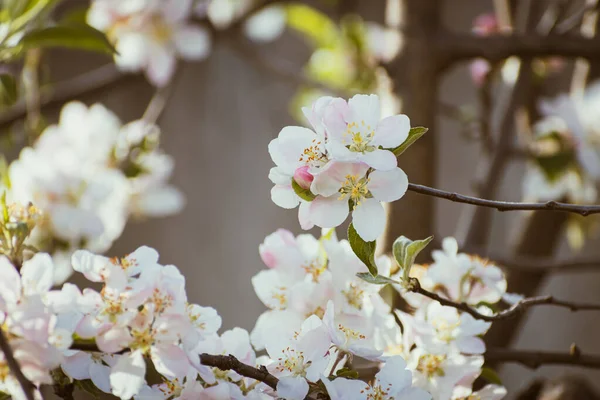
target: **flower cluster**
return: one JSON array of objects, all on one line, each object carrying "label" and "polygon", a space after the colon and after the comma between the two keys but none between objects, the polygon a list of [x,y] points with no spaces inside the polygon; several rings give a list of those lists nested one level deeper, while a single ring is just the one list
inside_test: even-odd
[{"label": "flower cluster", "polygon": [[87,16],[87,22],[97,29],[105,32],[116,48],[115,58],[116,66],[125,71],[145,71],[150,82],[157,86],[165,86],[174,74],[177,56],[187,60],[201,60],[210,53],[210,38],[206,30],[189,22],[192,11],[192,0],[93,0]]},{"label": "flower cluster", "polygon": [[276,166],[270,170],[269,178],[275,185],[271,192],[272,200],[282,208],[294,208],[299,205],[299,217],[301,228],[308,229],[315,225],[325,228],[333,228],[343,223],[351,211],[352,222],[359,235],[366,241],[373,241],[382,233],[385,225],[385,213],[381,202],[389,202],[397,200],[403,196],[408,187],[408,177],[398,166],[395,151],[408,137],[410,129],[409,119],[404,114],[381,119],[379,98],[375,95],[356,95],[348,101],[339,98],[321,97],[303,111],[312,128],[289,126],[282,129],[278,137],[269,143],[269,152]]},{"label": "flower cluster", "polygon": [[22,150],[18,159],[10,164],[8,176],[10,181],[4,188],[9,201],[24,204],[32,201],[44,214],[28,243],[53,254],[56,263],[54,280],[61,283],[71,274],[70,255],[73,250],[81,247],[104,252],[121,233],[129,216],[163,216],[179,211],[183,205],[183,196],[178,190],[167,184],[173,168],[173,159],[158,148],[160,131],[154,124],[139,120],[123,125],[115,115],[100,104],[88,107],[78,102],[72,102],[63,107],[58,124],[47,127],[33,145]]},{"label": "flower cluster", "polygon": [[[505,388],[495,385],[489,385],[479,392],[472,395],[471,388],[473,382],[480,374],[484,360],[482,355],[485,351],[485,345],[481,337],[490,327],[491,323],[478,320],[466,313],[461,313],[455,308],[441,305],[437,302],[418,294],[407,292],[402,285],[395,285],[410,306],[415,309],[413,313],[395,311],[402,324],[402,333],[388,339],[388,347],[385,354],[399,354],[406,358],[410,369],[414,371],[413,384],[430,392],[434,399],[466,399],[474,397],[489,400],[502,399],[506,393]],[[458,303],[464,303],[477,308],[482,313],[490,313],[495,304],[501,301],[512,303],[520,299],[517,295],[506,293],[507,284],[503,272],[495,265],[481,258],[458,252],[457,241],[450,237],[443,240],[443,250],[436,250],[431,254],[435,262],[428,266],[414,265],[411,270],[411,276],[419,280],[421,287]]]}]

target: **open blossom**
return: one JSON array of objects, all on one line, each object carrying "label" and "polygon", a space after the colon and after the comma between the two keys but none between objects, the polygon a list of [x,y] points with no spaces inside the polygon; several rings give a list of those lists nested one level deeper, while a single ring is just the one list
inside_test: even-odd
[{"label": "open blossom", "polygon": [[177,56],[186,60],[200,60],[206,57],[210,50],[210,39],[208,33],[202,28],[188,22],[191,12],[192,0],[93,0],[86,21],[92,26],[107,33],[108,38],[114,43],[117,51],[115,61],[120,70],[137,72],[144,70],[151,83],[157,86],[164,86],[169,82],[175,70]]},{"label": "open blossom", "polygon": [[[298,127],[285,127],[269,145],[269,152],[276,165],[269,173],[269,178],[275,185],[271,192],[272,201],[281,207],[290,209],[299,206],[299,219],[301,227],[308,229],[315,225],[325,228],[332,228],[340,225],[346,218],[349,212],[353,211],[353,222],[358,233],[365,241],[373,241],[384,230],[384,212],[381,202],[395,201],[403,196],[408,186],[406,174],[397,166],[396,156],[392,150],[400,145],[408,138],[411,123],[405,115],[397,115],[381,119],[380,102],[376,95],[356,95],[347,102],[341,98],[323,97],[316,100],[310,108],[302,109],[313,129]],[[304,194],[297,192],[304,189]]]},{"label": "open blossom", "polygon": [[269,339],[266,346],[267,352],[273,361],[266,366],[272,374],[279,378],[277,389],[278,395],[286,399],[301,400],[305,398],[309,389],[307,381],[314,382],[318,381],[330,362],[330,351],[331,341],[328,333],[319,317],[313,315],[303,322],[300,332],[296,333],[292,338],[277,335]]},{"label": "open blossom", "polygon": [[332,400],[357,399],[355,400],[379,399],[383,400],[387,399],[392,400],[428,400],[432,399],[431,395],[420,388],[412,387],[411,376],[411,371],[407,369],[406,363],[402,357],[398,356],[388,358],[382,369],[376,374],[374,382],[367,384],[359,380],[352,380],[344,378],[340,378],[330,381],[323,377],[323,381]]},{"label": "open blossom", "polygon": [[326,228],[332,228],[340,225],[347,218],[348,212],[352,211],[352,222],[358,234],[366,241],[373,241],[383,232],[385,225],[385,212],[381,202],[390,202],[400,199],[406,191],[408,186],[408,180],[406,175],[401,169],[396,167],[388,171],[377,170],[370,172],[370,167],[363,163],[334,162],[320,174],[316,176],[312,184],[311,189],[314,193],[320,195],[311,202],[310,206],[309,217],[316,225]]}]

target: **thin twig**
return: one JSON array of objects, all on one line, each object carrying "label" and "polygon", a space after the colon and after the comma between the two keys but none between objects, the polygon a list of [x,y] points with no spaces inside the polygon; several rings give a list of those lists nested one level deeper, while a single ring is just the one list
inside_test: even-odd
[{"label": "thin twig", "polygon": [[507,309],[492,315],[482,314],[464,302],[456,302],[448,299],[422,288],[417,278],[411,278],[408,287],[410,291],[420,294],[438,302],[442,305],[454,308],[467,313],[477,319],[491,322],[500,320],[509,319],[523,312],[532,306],[543,305],[550,305],[558,307],[566,308],[573,312],[591,310],[600,311],[600,304],[586,304],[557,300],[552,296],[543,296],[526,298],[514,304]]},{"label": "thin twig", "polygon": [[600,205],[580,205],[551,201],[540,203],[514,202],[490,200],[459,194],[455,192],[450,192],[422,185],[409,183],[408,190],[414,192],[425,195],[441,198],[455,202],[469,204],[482,207],[494,208],[500,211],[520,211],[524,210],[543,211],[556,211],[567,212],[577,214],[584,216],[600,213]]},{"label": "thin twig", "polygon": [[[218,368],[223,371],[232,370],[243,376],[257,380],[266,384],[275,390],[277,386],[278,380],[275,376],[271,375],[264,366],[258,368],[242,363],[234,355],[214,355],[203,353],[199,355],[201,363],[205,365]],[[94,343],[78,342],[74,342],[70,349],[91,352],[100,352],[99,348]],[[129,350],[125,349],[117,354],[123,354]]]},{"label": "thin twig", "polygon": [[572,351],[568,353],[533,351],[499,348],[488,348],[484,355],[486,361],[490,361],[506,363],[516,363],[532,369],[536,369],[543,365],[570,365],[596,369],[600,369],[600,356],[596,355],[585,355],[580,352],[578,348],[574,347]]},{"label": "thin twig", "polygon": [[4,357],[9,368],[11,372],[17,380],[23,392],[28,400],[34,400],[34,392],[35,386],[26,378],[21,369],[18,363],[15,358],[9,343],[2,329],[0,329],[0,351],[4,352]]}]

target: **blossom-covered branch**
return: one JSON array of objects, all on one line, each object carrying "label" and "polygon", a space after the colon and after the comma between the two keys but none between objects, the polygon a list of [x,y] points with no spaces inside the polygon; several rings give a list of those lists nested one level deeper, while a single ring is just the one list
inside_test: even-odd
[{"label": "blossom-covered branch", "polygon": [[34,400],[34,386],[27,378],[23,373],[19,365],[14,356],[13,352],[3,331],[0,328],[0,351],[2,351],[4,360],[11,372],[17,380],[21,388],[21,389],[27,400]]},{"label": "blossom-covered branch", "polygon": [[588,355],[582,354],[576,346],[575,350],[568,353],[548,352],[522,350],[499,348],[487,348],[485,355],[486,360],[507,363],[517,363],[532,369],[536,369],[543,365],[572,365],[596,369],[600,369],[600,356],[596,355]]},{"label": "blossom-covered branch", "polygon": [[474,308],[463,302],[459,303],[445,298],[437,294],[422,288],[417,278],[410,278],[409,290],[416,293],[419,293],[436,301],[445,306],[452,307],[469,314],[475,318],[489,322],[511,318],[533,306],[540,305],[551,305],[568,309],[574,312],[588,310],[600,310],[600,304],[586,304],[557,300],[552,296],[543,296],[527,298],[520,300],[507,309],[492,315],[487,315],[479,312]]},{"label": "blossom-covered branch", "polygon": [[538,203],[516,202],[500,201],[485,199],[464,195],[454,192],[450,192],[417,184],[409,183],[408,190],[421,194],[446,199],[455,202],[468,204],[490,208],[494,208],[500,211],[521,211],[525,210],[538,211],[559,211],[573,213],[585,216],[600,213],[600,205],[580,205],[551,201]]}]

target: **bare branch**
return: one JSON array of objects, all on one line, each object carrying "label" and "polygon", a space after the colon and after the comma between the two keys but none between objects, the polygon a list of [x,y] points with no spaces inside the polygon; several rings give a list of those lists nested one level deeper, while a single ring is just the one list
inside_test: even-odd
[{"label": "bare branch", "polygon": [[600,41],[596,38],[587,38],[580,36],[565,36],[554,35],[548,36],[532,34],[526,35],[502,35],[480,36],[461,34],[453,34],[445,32],[437,38],[437,46],[445,66],[457,61],[475,58],[484,58],[492,62],[500,61],[512,56],[525,57],[535,57],[558,56],[572,58],[600,59]]},{"label": "bare branch", "polygon": [[21,369],[18,363],[15,358],[9,343],[2,329],[0,329],[0,351],[4,352],[4,357],[9,368],[12,373],[19,383],[23,392],[28,400],[34,400],[34,385],[26,378]]},{"label": "bare branch", "polygon": [[570,365],[596,369],[600,369],[600,356],[596,355],[585,355],[574,345],[569,353],[546,352],[538,351],[533,351],[499,348],[488,348],[484,355],[486,361],[491,361],[505,363],[516,363],[532,369],[536,369],[543,365]]},{"label": "bare branch", "polygon": [[551,201],[540,203],[512,202],[490,200],[459,194],[455,192],[449,192],[427,186],[409,183],[408,190],[421,194],[446,199],[455,202],[469,204],[482,207],[494,208],[500,211],[518,211],[527,210],[550,211],[557,211],[573,213],[585,216],[600,213],[600,205],[580,205]]},{"label": "bare branch", "polygon": [[[234,355],[214,355],[203,353],[199,355],[201,363],[208,366],[215,367],[223,371],[232,370],[243,376],[257,380],[266,384],[275,390],[276,390],[278,379],[269,373],[264,366],[258,368],[242,363]],[[70,349],[91,352],[100,352],[96,344],[83,342],[74,342]],[[123,354],[129,350],[125,349],[117,354]]]},{"label": "bare branch", "polygon": [[569,309],[570,311],[577,312],[575,311],[595,310],[600,311],[600,304],[589,304],[579,303],[557,300],[550,296],[543,296],[527,298],[516,303],[509,308],[493,315],[486,315],[479,312],[464,302],[460,303],[449,300],[437,294],[422,288],[419,282],[416,278],[410,278],[410,282],[408,287],[410,291],[421,294],[433,300],[437,301],[444,306],[448,306],[467,313],[477,319],[490,322],[512,318],[533,306],[540,305],[550,305]]}]

